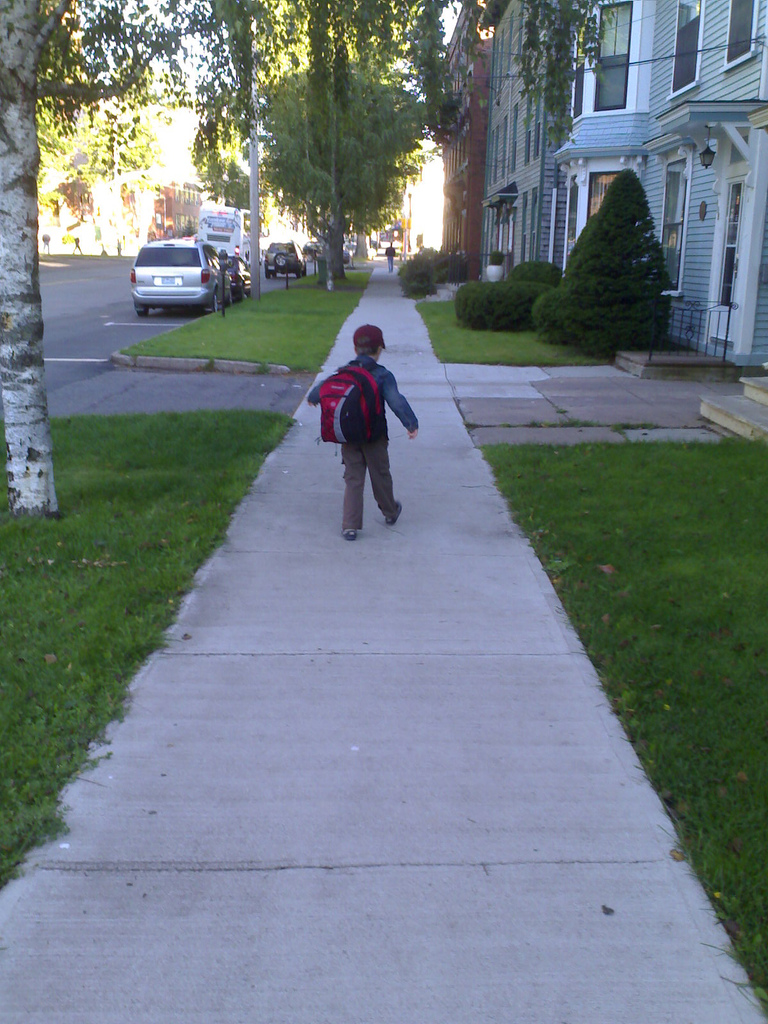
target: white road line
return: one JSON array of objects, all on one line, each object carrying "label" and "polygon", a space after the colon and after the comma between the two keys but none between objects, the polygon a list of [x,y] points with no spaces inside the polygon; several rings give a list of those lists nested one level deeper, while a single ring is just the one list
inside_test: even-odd
[{"label": "white road line", "polygon": [[154,322],[110,322],[105,322],[104,326],[135,327],[174,327],[181,326],[190,321],[180,322],[167,322],[163,321],[162,323]]}]

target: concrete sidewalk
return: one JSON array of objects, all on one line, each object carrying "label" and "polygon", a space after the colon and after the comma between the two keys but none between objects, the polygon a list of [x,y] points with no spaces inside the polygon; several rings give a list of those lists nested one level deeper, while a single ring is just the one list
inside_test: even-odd
[{"label": "concrete sidewalk", "polygon": [[353,545],[341,539],[341,465],[333,446],[318,443],[318,412],[301,405],[297,424],[264,469],[236,515],[225,543],[202,571],[164,650],[152,657],[135,682],[130,713],[112,732],[109,756],[67,791],[69,834],[35,854],[26,875],[0,892],[0,1020],[5,1024],[707,1024],[762,1021],[702,891],[685,864],[673,861],[674,831],[606,703],[594,672],[526,540],[512,523],[481,454],[473,445],[413,303],[399,297],[399,280],[377,269],[360,306],[341,331],[327,368],[348,361],[354,327],[367,321],[382,324],[387,342],[386,360],[420,419],[420,437],[410,443],[396,420],[390,423],[393,475],[404,512],[395,528],[386,528],[368,493],[365,527]]}]

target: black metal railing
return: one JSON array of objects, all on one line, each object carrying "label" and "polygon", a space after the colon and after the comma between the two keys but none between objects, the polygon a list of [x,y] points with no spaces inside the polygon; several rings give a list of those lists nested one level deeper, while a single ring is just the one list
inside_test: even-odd
[{"label": "black metal railing", "polygon": [[726,361],[733,312],[738,309],[738,303],[708,303],[696,301],[688,301],[681,305],[673,305],[670,310],[667,331],[662,335],[658,328],[657,299],[654,303],[649,354],[649,362],[656,355],[663,353],[675,355],[708,356]]},{"label": "black metal railing", "polygon": [[480,280],[483,268],[488,262],[489,253],[467,252],[461,252],[447,253],[448,265],[448,284],[461,284],[468,281]]}]

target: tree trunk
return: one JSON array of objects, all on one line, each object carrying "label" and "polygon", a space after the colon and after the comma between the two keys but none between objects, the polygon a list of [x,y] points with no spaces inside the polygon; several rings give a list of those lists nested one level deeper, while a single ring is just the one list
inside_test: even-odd
[{"label": "tree trunk", "polygon": [[331,221],[328,240],[329,244],[328,248],[329,258],[329,272],[332,272],[335,279],[345,279],[345,274],[343,260],[344,228],[344,222],[337,209]]},{"label": "tree trunk", "polygon": [[0,65],[3,69],[0,93],[0,265],[0,369],[6,445],[6,470],[10,511],[14,515],[58,515],[54,485],[51,436],[44,376],[43,325],[39,280],[37,180],[39,157],[35,116],[38,51],[36,22],[39,4],[33,0],[20,0],[12,5],[13,18],[0,36]]}]

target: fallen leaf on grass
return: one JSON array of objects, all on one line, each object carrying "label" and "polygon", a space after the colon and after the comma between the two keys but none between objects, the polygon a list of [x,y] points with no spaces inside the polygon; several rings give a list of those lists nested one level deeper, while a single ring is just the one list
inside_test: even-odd
[{"label": "fallen leaf on grass", "polygon": [[56,654],[51,653],[44,655],[44,661],[48,664],[55,664],[58,660]]},{"label": "fallen leaf on grass", "polygon": [[670,852],[670,856],[677,862],[681,862],[685,860],[685,856],[680,850],[676,849],[672,849]]},{"label": "fallen leaf on grass", "polygon": [[604,573],[609,575],[617,572],[614,566],[610,564],[605,564],[601,565],[598,565],[597,568]]}]

